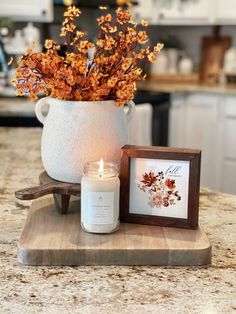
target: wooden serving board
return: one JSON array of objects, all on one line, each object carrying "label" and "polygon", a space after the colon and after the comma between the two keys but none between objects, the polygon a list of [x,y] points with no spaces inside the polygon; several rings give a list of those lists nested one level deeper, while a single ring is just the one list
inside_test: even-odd
[{"label": "wooden serving board", "polygon": [[220,34],[220,26],[214,26],[213,31],[213,37],[203,37],[202,42],[201,70],[200,77],[201,82],[206,83],[211,85],[215,85],[219,83],[221,71],[223,67],[225,53],[230,46],[231,42],[231,38],[227,36],[221,37]]},{"label": "wooden serving board", "polygon": [[122,223],[119,230],[112,234],[93,234],[84,232],[80,226],[79,201],[70,202],[70,212],[66,215],[62,215],[56,211],[54,202],[52,196],[47,196],[33,202],[18,244],[18,259],[20,263],[27,265],[176,265],[180,266],[195,265],[203,265],[211,263],[211,246],[205,233],[200,227],[196,230],[192,230],[171,228],[152,226]]}]

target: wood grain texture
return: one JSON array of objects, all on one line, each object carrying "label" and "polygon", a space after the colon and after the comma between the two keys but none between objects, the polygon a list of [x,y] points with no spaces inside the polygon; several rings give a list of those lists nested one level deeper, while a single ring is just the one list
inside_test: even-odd
[{"label": "wood grain texture", "polygon": [[190,84],[194,84],[198,83],[199,79],[199,74],[197,73],[187,74],[183,74],[177,73],[179,74],[153,74],[149,76],[149,80],[158,82],[159,83],[171,83],[169,84],[177,83],[184,84],[188,83]]},{"label": "wood grain texture", "polygon": [[18,259],[20,263],[28,265],[180,265],[184,266],[189,265],[202,265],[211,263],[211,246],[205,233],[202,229],[192,230],[171,228],[143,225],[122,223],[119,230],[113,234],[101,235],[86,233],[81,229],[80,224],[79,202],[70,202],[71,208],[69,214],[64,216],[57,213],[55,209],[54,202],[52,197],[47,196],[33,202],[23,231],[20,238],[18,246]]},{"label": "wood grain texture", "polygon": [[77,196],[80,195],[80,184],[75,184],[67,183],[55,180],[48,176],[49,175],[45,172],[44,172],[40,174],[39,179],[40,185],[19,190],[15,192],[16,199],[17,198],[23,200],[29,200],[36,199],[43,196],[50,194],[54,194],[71,195]]},{"label": "wood grain texture", "polygon": [[16,199],[25,200],[30,200],[39,198],[49,194],[53,194],[55,205],[59,213],[63,214],[63,215],[67,214],[69,207],[70,197],[71,195],[80,196],[81,188],[80,184],[75,184],[67,183],[55,180],[48,176],[47,172],[42,172],[39,177],[40,185],[32,187],[22,189],[15,192]]},{"label": "wood grain texture", "polygon": [[213,37],[203,37],[202,42],[202,50],[201,61],[200,78],[201,82],[214,85],[219,83],[221,71],[223,67],[225,53],[230,46],[231,42],[231,37],[220,37],[220,26],[214,26],[213,31]]}]

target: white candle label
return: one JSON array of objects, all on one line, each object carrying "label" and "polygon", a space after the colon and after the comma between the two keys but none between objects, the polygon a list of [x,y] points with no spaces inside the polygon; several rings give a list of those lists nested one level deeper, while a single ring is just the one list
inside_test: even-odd
[{"label": "white candle label", "polygon": [[112,224],[114,221],[114,192],[88,192],[88,202],[86,210],[87,223],[90,224]]}]

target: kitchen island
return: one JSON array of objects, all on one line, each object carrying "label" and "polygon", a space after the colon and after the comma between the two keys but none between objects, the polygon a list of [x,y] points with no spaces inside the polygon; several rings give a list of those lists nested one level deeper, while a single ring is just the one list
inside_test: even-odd
[{"label": "kitchen island", "polygon": [[42,170],[42,165],[40,155],[40,146],[41,128],[0,128],[0,228],[0,313],[107,313],[236,313],[236,278],[235,274],[236,268],[236,195],[229,195],[215,192],[205,189],[201,189],[200,210],[200,223],[207,233],[213,248],[212,265],[200,267],[132,267],[128,266],[90,267],[26,267],[17,263],[17,243],[27,215],[30,201],[24,202],[15,199],[13,191],[38,183],[38,176]]}]

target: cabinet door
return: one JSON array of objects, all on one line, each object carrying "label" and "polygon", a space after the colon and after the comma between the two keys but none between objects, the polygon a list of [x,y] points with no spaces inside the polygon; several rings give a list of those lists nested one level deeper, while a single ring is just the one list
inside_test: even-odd
[{"label": "cabinet door", "polygon": [[231,22],[234,24],[236,24],[236,1],[234,0],[216,0],[216,21],[223,22]]},{"label": "cabinet door", "polygon": [[201,185],[209,187],[218,190],[220,186],[220,163],[222,159],[221,154],[221,125],[219,111],[219,97],[211,94],[203,93],[194,93],[188,94],[180,93],[172,96],[171,107],[169,117],[169,146],[188,148],[202,149],[201,181]]},{"label": "cabinet door", "polygon": [[177,93],[171,95],[171,106],[169,112],[169,116],[168,137],[168,146],[175,147],[184,147],[184,143],[185,125],[184,123],[185,119],[185,99],[186,95],[183,93]]},{"label": "cabinet door", "polygon": [[186,101],[186,110],[185,133],[185,147],[201,149],[202,151],[201,180],[201,185],[209,187],[214,189],[219,190],[220,178],[220,164],[221,158],[220,151],[221,149],[220,144],[221,140],[220,137],[221,127],[219,119],[219,98],[215,95],[204,93],[199,94],[193,94],[189,95]]},{"label": "cabinet door", "polygon": [[225,160],[223,163],[222,168],[223,172],[222,173],[222,178],[220,191],[225,192],[225,193],[236,194],[236,163],[235,161]]},{"label": "cabinet door", "polygon": [[10,0],[12,1],[4,0],[0,0],[1,4],[0,5],[0,17],[8,17],[15,21],[22,21],[45,22],[49,22],[53,21],[53,0],[43,0],[39,1],[25,0]]},{"label": "cabinet door", "polygon": [[211,14],[212,10],[210,10],[211,6],[212,0],[184,0],[186,1],[180,0],[156,0],[156,9],[157,7],[156,15],[154,19],[158,24],[175,24],[179,25],[184,24],[192,24],[205,23],[211,20]]},{"label": "cabinet door", "polygon": [[236,194],[236,140],[235,136],[236,124],[236,95],[231,97],[226,97],[222,103],[223,113],[224,118],[223,123],[223,137],[224,141],[223,142],[222,157],[221,180],[221,190],[224,192]]},{"label": "cabinet door", "polygon": [[205,93],[193,93],[187,94],[181,93],[172,96],[169,125],[169,145],[172,146],[202,149],[201,179],[201,185],[224,192],[236,194],[236,139],[235,135],[236,125],[236,96],[228,96]]},{"label": "cabinet door", "polygon": [[131,12],[135,21],[139,21],[142,19],[147,20],[149,24],[152,24],[153,22],[153,9],[155,4],[155,0],[148,0],[142,1],[144,0],[138,0],[136,6],[132,7]]}]

